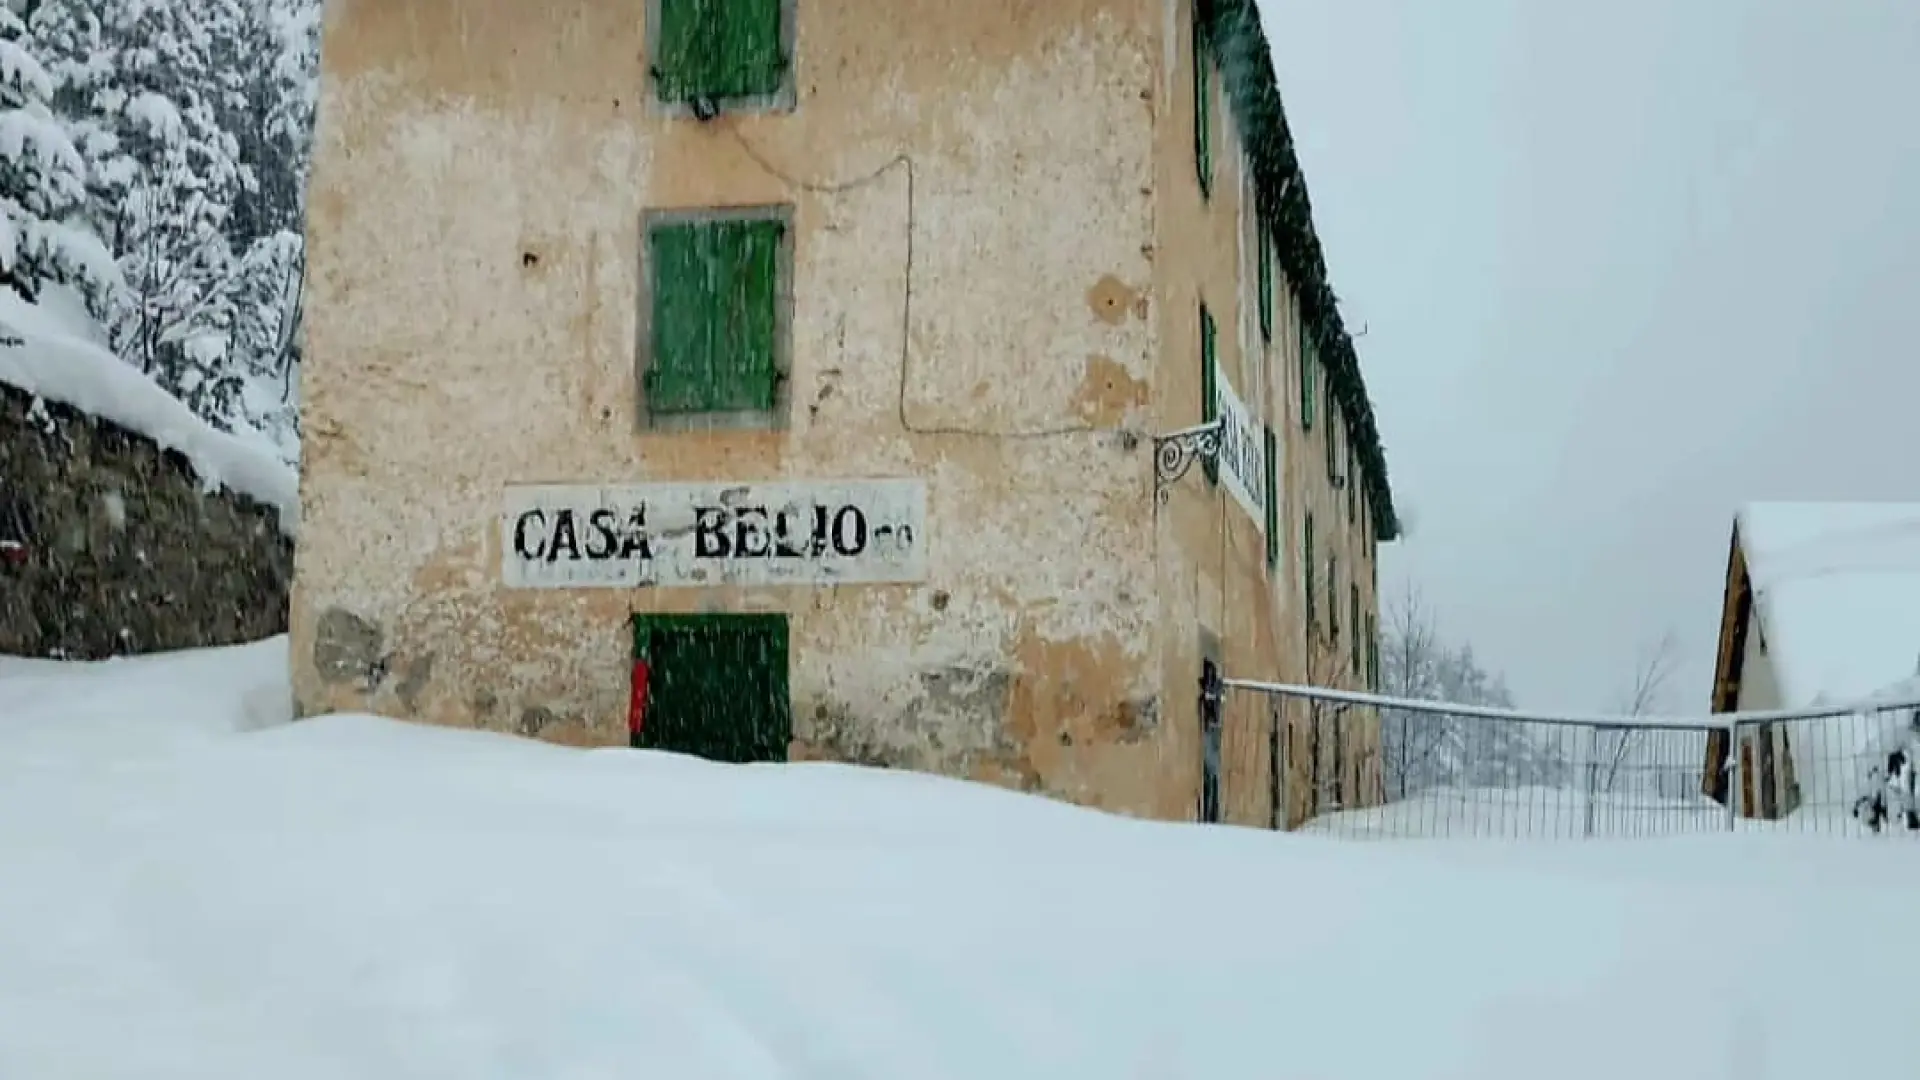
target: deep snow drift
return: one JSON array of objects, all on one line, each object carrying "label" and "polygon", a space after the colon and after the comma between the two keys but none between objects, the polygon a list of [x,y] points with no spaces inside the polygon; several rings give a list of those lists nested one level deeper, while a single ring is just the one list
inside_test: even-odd
[{"label": "deep snow drift", "polygon": [[284,639],[239,649],[96,665],[0,662],[0,1078],[407,1080],[1094,1078],[1754,1080],[1906,1075],[1911,976],[1920,948],[1907,926],[1920,874],[1904,845],[1755,835],[1559,844],[1375,844],[1127,821],[957,782],[832,766],[730,767],[622,750],[584,752],[347,716],[285,725]]}]

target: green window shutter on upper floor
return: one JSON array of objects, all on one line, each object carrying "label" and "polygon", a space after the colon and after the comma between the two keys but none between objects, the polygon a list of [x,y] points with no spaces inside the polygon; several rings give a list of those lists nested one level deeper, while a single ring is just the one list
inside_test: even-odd
[{"label": "green window shutter on upper floor", "polygon": [[1263,341],[1271,341],[1274,317],[1273,277],[1273,254],[1271,233],[1263,223],[1255,226],[1259,235],[1257,280],[1259,324]]},{"label": "green window shutter on upper floor", "polygon": [[783,85],[787,67],[782,0],[657,0],[658,24],[653,68],[660,101],[685,104],[702,98],[716,102],[776,94]]},{"label": "green window shutter on upper floor", "polygon": [[[1327,413],[1327,421],[1325,425],[1326,471],[1330,486],[1339,479],[1340,438],[1342,425],[1336,422],[1337,411],[1330,404]],[[1334,506],[1334,513],[1338,513],[1338,502]],[[1337,490],[1333,497],[1338,499]]]},{"label": "green window shutter on upper floor", "polygon": [[1278,467],[1278,442],[1274,429],[1269,425],[1264,428],[1266,561],[1270,570],[1278,567],[1280,550],[1277,465]]},{"label": "green window shutter on upper floor", "polygon": [[[1217,329],[1210,312],[1204,304],[1200,308],[1202,371],[1203,423],[1211,423],[1219,418],[1218,403]],[[1219,478],[1218,455],[1203,460],[1203,469],[1209,483],[1217,483]]]},{"label": "green window shutter on upper floor", "polygon": [[1357,583],[1350,583],[1351,670],[1356,679],[1360,676],[1363,644],[1362,624],[1360,612],[1360,597]]},{"label": "green window shutter on upper floor", "polygon": [[1301,324],[1300,345],[1300,376],[1301,422],[1304,430],[1311,431],[1314,425],[1315,411],[1315,395],[1317,360],[1317,350]]},{"label": "green window shutter on upper floor", "polygon": [[1377,620],[1374,616],[1368,616],[1368,684],[1370,689],[1377,692],[1380,687],[1380,668]]},{"label": "green window shutter on upper floor", "polygon": [[1338,555],[1330,555],[1328,561],[1328,571],[1326,585],[1326,594],[1329,634],[1329,642],[1337,645],[1340,634],[1340,626],[1338,618]]},{"label": "green window shutter on upper floor", "polygon": [[1212,50],[1201,12],[1201,0],[1195,0],[1192,30],[1192,55],[1194,107],[1194,139],[1198,182],[1203,197],[1210,197],[1213,177],[1212,144]]},{"label": "green window shutter on upper floor", "polygon": [[1347,462],[1346,485],[1348,518],[1351,525],[1355,520],[1357,515],[1358,480],[1357,454],[1353,447],[1352,439],[1350,435],[1347,441]]},{"label": "green window shutter on upper floor", "polygon": [[770,410],[775,406],[778,379],[779,265],[785,227],[778,219],[735,219],[656,225],[650,231],[653,298],[651,356],[646,378],[647,406],[652,413],[665,414]]},{"label": "green window shutter on upper floor", "polygon": [[1315,540],[1314,529],[1314,519],[1311,512],[1307,512],[1304,516],[1302,561],[1303,567],[1303,587],[1306,624],[1310,632],[1314,629],[1316,622]]}]

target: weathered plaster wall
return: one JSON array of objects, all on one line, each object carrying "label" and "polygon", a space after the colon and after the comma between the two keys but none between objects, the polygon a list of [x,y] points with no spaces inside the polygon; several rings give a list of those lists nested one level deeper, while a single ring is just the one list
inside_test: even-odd
[{"label": "weathered plaster wall", "polygon": [[[1187,333],[1190,305],[1179,289],[1157,302],[1171,254],[1154,250],[1155,189],[1169,166],[1154,121],[1164,111],[1163,13],[1153,1],[799,3],[796,112],[667,121],[648,102],[641,5],[505,0],[331,0],[309,217],[303,514],[291,633],[300,708],[361,708],[443,724],[475,724],[577,743],[623,742],[630,610],[790,610],[796,751],[967,774],[1140,813],[1191,813],[1183,736],[1168,736],[1155,623],[1150,431],[1163,417],[1198,412],[1178,396],[1149,413],[1157,327]],[[923,476],[929,483],[929,581],[909,587],[503,591],[497,520],[508,483]],[[643,209],[791,203],[796,223],[792,411],[779,433],[634,434],[637,262]]]},{"label": "weathered plaster wall", "polygon": [[271,509],[228,491],[208,492],[187,459],[110,422],[0,384],[0,654],[90,659],[254,641],[285,631],[293,547]]},{"label": "weathered plaster wall", "polygon": [[[1230,677],[1364,687],[1365,665],[1357,678],[1350,668],[1347,583],[1359,582],[1363,620],[1376,611],[1373,549],[1361,498],[1349,523],[1345,492],[1334,492],[1324,463],[1329,404],[1324,384],[1317,389],[1313,430],[1303,430],[1300,420],[1300,343],[1286,276],[1276,266],[1273,335],[1263,340],[1258,322],[1258,235],[1245,157],[1219,75],[1213,75],[1213,179],[1210,198],[1201,196],[1194,146],[1192,0],[1162,0],[1163,65],[1158,112],[1156,181],[1155,288],[1162,300],[1154,401],[1159,430],[1182,428],[1203,420],[1199,307],[1204,301],[1219,326],[1217,357],[1221,372],[1280,437],[1279,566],[1268,568],[1263,530],[1221,487],[1208,486],[1196,467],[1159,515],[1160,642],[1168,752],[1188,777],[1187,813],[1197,800],[1201,766],[1197,689],[1203,628],[1222,641],[1222,663]],[[1286,771],[1278,793],[1290,825],[1305,819],[1313,786],[1309,713],[1303,702],[1278,703],[1249,693],[1227,695],[1223,744],[1223,817],[1231,822],[1267,826],[1276,816],[1271,741],[1277,723],[1284,726]],[[1377,788],[1378,720],[1354,711],[1339,722],[1350,748],[1345,757],[1348,793]],[[1302,590],[1304,516],[1314,514],[1318,633],[1308,634]],[[1330,648],[1326,634],[1325,575],[1327,554],[1336,552],[1341,567],[1339,644]],[[1324,742],[1335,721],[1322,720]]]}]

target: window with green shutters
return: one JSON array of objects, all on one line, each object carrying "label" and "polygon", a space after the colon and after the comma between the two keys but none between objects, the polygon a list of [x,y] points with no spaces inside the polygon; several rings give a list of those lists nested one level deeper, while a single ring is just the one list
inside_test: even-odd
[{"label": "window with green shutters", "polygon": [[646,411],[652,416],[773,411],[777,403],[783,363],[781,304],[786,222],[777,216],[654,221],[648,232],[651,305],[644,388]]},{"label": "window with green shutters", "polygon": [[1315,390],[1317,362],[1317,350],[1301,323],[1300,346],[1300,375],[1301,421],[1303,429],[1311,431],[1314,423],[1315,405]]},{"label": "window with green shutters", "polygon": [[1193,5],[1192,51],[1195,151],[1198,181],[1203,198],[1210,198],[1213,176],[1212,145],[1212,51],[1201,10],[1202,4],[1197,0]]},{"label": "window with green shutters", "polygon": [[1277,477],[1278,461],[1278,440],[1271,425],[1267,425],[1264,429],[1266,559],[1270,570],[1278,567],[1280,548],[1278,494],[1279,486]]},{"label": "window with green shutters", "polygon": [[1315,550],[1314,519],[1311,512],[1307,512],[1304,517],[1302,561],[1303,573],[1303,592],[1307,628],[1310,632],[1316,627],[1316,600],[1317,592],[1315,578]]},{"label": "window with green shutters", "polygon": [[[1219,418],[1218,400],[1217,328],[1209,309],[1203,303],[1200,308],[1203,414],[1203,423],[1211,423]],[[1209,483],[1217,483],[1219,478],[1218,455],[1203,459],[1203,469]]]},{"label": "window with green shutters", "polygon": [[1367,664],[1369,689],[1377,692],[1380,687],[1380,667],[1377,619],[1373,616],[1368,616],[1368,655]]},{"label": "window with green shutters", "polygon": [[1258,250],[1257,286],[1259,291],[1257,301],[1260,328],[1263,340],[1271,342],[1274,316],[1272,235],[1263,223],[1256,226],[1259,237]]},{"label": "window with green shutters", "polygon": [[[1335,421],[1335,412],[1329,408],[1325,434],[1326,458],[1326,470],[1330,484],[1338,481],[1339,439],[1340,426]],[[1334,506],[1336,514],[1338,504]]]},{"label": "window with green shutters", "polygon": [[1353,441],[1350,435],[1347,441],[1347,478],[1346,485],[1348,518],[1350,524],[1354,523],[1357,517],[1358,474],[1357,465],[1357,455],[1353,448]]},{"label": "window with green shutters", "polygon": [[1351,670],[1353,675],[1357,680],[1361,673],[1363,638],[1360,610],[1360,595],[1357,582],[1350,584]]},{"label": "window with green shutters", "polygon": [[1338,570],[1339,566],[1337,554],[1330,554],[1328,560],[1328,568],[1326,586],[1326,597],[1328,612],[1328,642],[1337,645],[1340,635],[1340,625],[1338,619]]},{"label": "window with green shutters", "polygon": [[776,97],[786,91],[790,57],[785,0],[654,0],[655,27],[652,70],[657,97],[664,103],[717,109],[723,105]]}]

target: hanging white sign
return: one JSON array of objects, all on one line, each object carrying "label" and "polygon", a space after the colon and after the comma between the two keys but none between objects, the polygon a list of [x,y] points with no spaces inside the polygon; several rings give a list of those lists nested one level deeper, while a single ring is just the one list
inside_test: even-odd
[{"label": "hanging white sign", "polygon": [[1221,372],[1215,380],[1216,415],[1222,419],[1220,458],[1220,472],[1227,489],[1264,534],[1265,527],[1266,471],[1264,431]]},{"label": "hanging white sign", "polygon": [[509,588],[625,588],[646,586],[799,585],[916,582],[926,578],[926,494],[924,481],[890,479],[748,483],[661,483],[618,486],[568,485],[516,485],[506,489],[501,523],[502,579]]}]

